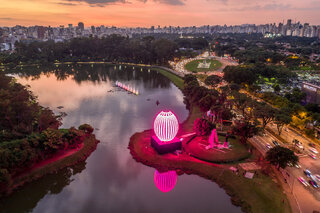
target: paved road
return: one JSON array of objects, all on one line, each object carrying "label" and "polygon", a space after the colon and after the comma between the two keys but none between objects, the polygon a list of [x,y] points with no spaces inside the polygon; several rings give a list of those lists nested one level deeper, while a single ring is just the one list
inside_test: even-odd
[{"label": "paved road", "polygon": [[[292,167],[288,167],[284,170],[282,170],[283,177],[286,181],[290,189],[290,193],[292,193],[296,200],[301,210],[301,212],[306,213],[310,212],[311,213],[315,210],[320,211],[320,192],[319,188],[315,189],[311,186],[306,187],[298,181],[298,177],[303,177],[307,181],[309,180],[303,172],[305,169],[309,169],[313,174],[320,174],[320,160],[315,160],[308,156],[309,151],[305,150],[302,156],[300,156],[300,162],[301,168]],[[286,145],[277,140],[274,136],[268,132],[265,133],[267,134],[259,136],[255,136],[249,140],[260,152],[264,154],[268,151],[267,145],[268,143],[272,148],[274,145],[271,141],[276,140],[281,146],[286,146]],[[290,129],[288,132],[284,133],[284,137],[288,137],[292,142],[291,137],[295,137]],[[303,145],[307,147],[308,139],[303,139]]]}]

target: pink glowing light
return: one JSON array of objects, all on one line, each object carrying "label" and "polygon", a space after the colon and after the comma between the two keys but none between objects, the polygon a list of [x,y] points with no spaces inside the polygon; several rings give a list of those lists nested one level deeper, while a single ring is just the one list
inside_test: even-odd
[{"label": "pink glowing light", "polygon": [[175,186],[177,182],[177,173],[174,171],[172,171],[161,173],[156,170],[155,169],[154,176],[154,181],[157,188],[162,192],[166,193],[172,190]]},{"label": "pink glowing light", "polygon": [[161,141],[166,142],[173,140],[176,136],[178,132],[179,126],[179,124],[176,116],[170,111],[167,112],[161,111],[157,116],[154,121],[154,131],[156,135]]}]

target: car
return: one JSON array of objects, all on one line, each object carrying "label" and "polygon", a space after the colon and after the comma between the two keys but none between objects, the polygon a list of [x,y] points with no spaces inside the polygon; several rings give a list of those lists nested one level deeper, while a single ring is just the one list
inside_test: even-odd
[{"label": "car", "polygon": [[296,168],[301,168],[300,163],[299,165],[298,163],[294,165]]},{"label": "car", "polygon": [[298,179],[303,185],[307,187],[308,185],[309,187],[309,183],[302,177],[298,177]]},{"label": "car", "polygon": [[310,148],[309,150],[314,153],[316,154],[320,153],[314,148]]},{"label": "car", "polygon": [[311,184],[314,188],[318,188],[319,186],[315,181],[311,180],[309,180],[310,186]]},{"label": "car", "polygon": [[293,165],[290,161],[289,163],[288,161],[287,166],[292,167],[293,167]]},{"label": "car", "polygon": [[311,175],[311,174],[310,170],[306,169],[305,171],[304,169],[304,174],[308,177],[312,176]]},{"label": "car", "polygon": [[318,182],[320,182],[320,175],[318,174],[316,174],[314,175]]},{"label": "car", "polygon": [[266,146],[269,150],[270,149],[273,147],[269,144],[266,144]]},{"label": "car", "polygon": [[280,144],[275,140],[272,141],[272,142],[275,146],[279,146]]},{"label": "car", "polygon": [[314,176],[316,175],[310,175],[310,179],[316,182],[318,181],[316,177]]},{"label": "car", "polygon": [[312,147],[315,147],[315,145],[316,144],[312,143],[307,144]]},{"label": "car", "polygon": [[309,156],[315,160],[317,159],[317,156],[313,154],[309,154]]}]

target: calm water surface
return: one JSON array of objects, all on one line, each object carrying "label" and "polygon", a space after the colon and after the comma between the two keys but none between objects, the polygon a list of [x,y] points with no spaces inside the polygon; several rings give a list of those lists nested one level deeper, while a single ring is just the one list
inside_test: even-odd
[{"label": "calm water surface", "polygon": [[[157,72],[145,69],[121,66],[89,65],[46,68],[36,70],[21,70],[14,75],[20,83],[29,85],[41,104],[50,108],[57,112],[66,112],[67,116],[63,119],[63,127],[79,126],[84,123],[89,123],[94,127],[96,136],[101,142],[96,149],[86,161],[73,167],[64,169],[56,174],[49,175],[37,181],[26,185],[8,197],[0,200],[0,211],[11,213],[27,212],[44,213],[56,213],[65,212],[69,213],[124,212],[153,212],[157,213],[164,212],[190,212],[194,213],[209,212],[226,213],[241,212],[240,208],[233,206],[228,195],[215,183],[194,175],[186,175],[178,176],[176,185],[170,192],[164,193],[157,188],[154,179],[155,169],[136,162],[132,158],[127,147],[130,137],[136,132],[140,132],[151,128],[154,116],[161,110],[169,109],[175,112],[181,122],[187,118],[188,112],[183,101],[183,96],[180,90],[167,79]],[[139,90],[140,96],[135,96],[113,86],[116,80],[125,83]],[[159,106],[155,105],[157,100],[160,102]],[[59,105],[64,108],[58,109]]]}]

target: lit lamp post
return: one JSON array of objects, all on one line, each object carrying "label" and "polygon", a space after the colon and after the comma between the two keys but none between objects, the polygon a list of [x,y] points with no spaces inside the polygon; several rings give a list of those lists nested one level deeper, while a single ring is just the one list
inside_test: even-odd
[{"label": "lit lamp post", "polygon": [[151,137],[151,144],[158,153],[163,154],[176,151],[181,149],[181,141],[176,136],[178,132],[179,128],[179,125],[177,117],[170,111],[167,112],[161,111],[156,117],[154,121],[154,133],[156,134]]}]

